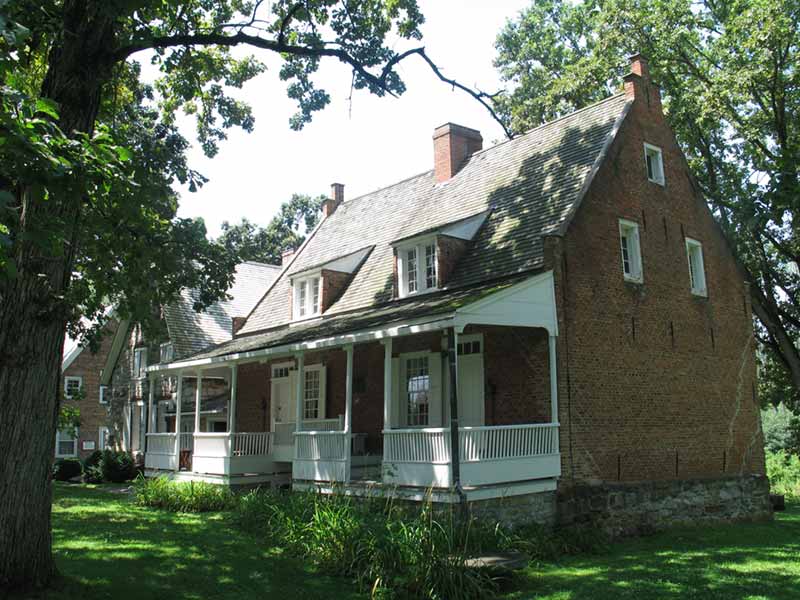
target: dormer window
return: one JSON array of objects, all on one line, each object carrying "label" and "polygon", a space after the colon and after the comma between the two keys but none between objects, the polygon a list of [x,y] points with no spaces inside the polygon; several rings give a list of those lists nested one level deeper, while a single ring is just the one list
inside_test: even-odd
[{"label": "dormer window", "polygon": [[295,319],[302,319],[320,315],[320,301],[321,279],[320,275],[315,275],[293,281],[293,290],[294,304],[293,311]]},{"label": "dormer window", "polygon": [[437,247],[435,237],[416,241],[411,245],[406,245],[398,248],[399,297],[403,297],[435,290],[438,286]]}]

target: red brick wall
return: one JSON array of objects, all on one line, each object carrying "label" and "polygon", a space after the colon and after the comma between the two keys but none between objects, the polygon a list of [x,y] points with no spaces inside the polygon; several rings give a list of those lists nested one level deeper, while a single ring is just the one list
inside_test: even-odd
[{"label": "red brick wall", "polygon": [[322,277],[321,300],[321,312],[325,312],[339,297],[346,287],[351,277],[349,273],[324,269],[321,273]]},{"label": "red brick wall", "polygon": [[237,431],[247,432],[268,431],[270,423],[269,390],[270,369],[268,365],[259,363],[247,363],[238,365],[236,424]]},{"label": "red brick wall", "polygon": [[439,287],[446,285],[452,272],[469,244],[467,240],[441,235],[437,237],[437,274]]},{"label": "red brick wall", "polygon": [[[563,477],[580,479],[627,480],[702,477],[743,472],[764,473],[763,447],[755,391],[754,343],[747,287],[730,251],[704,202],[692,187],[683,157],[655,102],[643,100],[641,82],[634,82],[640,95],[622,127],[564,239],[562,249],[553,241],[559,309],[560,407]],[[639,223],[644,281],[643,285],[623,281],[618,225],[620,217]],[[697,239],[703,243],[708,299],[691,295],[684,236]],[[662,148],[666,186],[647,181],[643,145],[645,141]]]},{"label": "red brick wall", "polygon": [[96,353],[91,352],[90,348],[85,348],[62,374],[62,391],[66,376],[76,376],[82,378],[83,399],[76,401],[65,400],[66,404],[78,407],[80,411],[80,422],[78,442],[78,455],[84,458],[90,454],[93,450],[82,450],[83,441],[93,441],[96,449],[99,449],[99,427],[106,426],[112,429],[108,405],[99,403],[100,376],[110,350],[117,324],[115,321],[106,329]]}]

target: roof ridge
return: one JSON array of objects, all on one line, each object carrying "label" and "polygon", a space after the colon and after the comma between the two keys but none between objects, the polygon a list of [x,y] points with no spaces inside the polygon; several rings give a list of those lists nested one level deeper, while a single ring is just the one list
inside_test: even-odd
[{"label": "roof ridge", "polygon": [[267,267],[273,269],[281,269],[281,266],[259,261],[249,260],[244,260],[238,265],[247,264],[262,267]]}]

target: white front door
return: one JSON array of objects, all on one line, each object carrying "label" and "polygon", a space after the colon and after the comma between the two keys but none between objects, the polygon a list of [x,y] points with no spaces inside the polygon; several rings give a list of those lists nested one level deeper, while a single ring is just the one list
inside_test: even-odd
[{"label": "white front door", "polygon": [[483,426],[485,422],[483,342],[482,335],[463,335],[458,337],[458,377],[459,381],[458,398],[459,425],[464,427],[473,426]]},{"label": "white front door", "polygon": [[290,365],[275,365],[273,368],[273,374],[271,382],[271,395],[273,418],[275,422],[294,422],[295,418],[296,404],[294,401],[293,393],[295,377],[295,371],[290,369]]}]

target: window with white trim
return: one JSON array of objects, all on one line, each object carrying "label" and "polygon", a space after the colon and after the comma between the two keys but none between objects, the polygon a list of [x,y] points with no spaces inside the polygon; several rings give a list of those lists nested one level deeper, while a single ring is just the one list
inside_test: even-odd
[{"label": "window with white trim", "polygon": [[133,377],[136,378],[143,378],[146,376],[147,362],[147,348],[142,347],[134,349],[134,354]]},{"label": "window with white trim", "polygon": [[111,390],[110,386],[104,385],[99,385],[99,400],[100,404],[109,404],[111,397]]},{"label": "window with white trim", "polygon": [[76,376],[67,376],[64,380],[64,395],[65,399],[77,399],[79,396],[82,389],[82,377]]},{"label": "window with white trim", "polygon": [[293,280],[293,294],[294,302],[293,313],[295,319],[301,319],[316,316],[320,314],[321,304],[321,278],[318,274],[316,276]]},{"label": "window with white trim", "polygon": [[437,289],[438,285],[438,272],[436,240],[429,238],[412,245],[403,246],[398,249],[399,297],[404,297]]},{"label": "window with white trim", "polygon": [[643,271],[639,231],[639,227],[636,222],[620,219],[619,222],[619,230],[622,264],[624,280],[639,283],[643,282]]},{"label": "window with white trim", "polygon": [[407,426],[427,426],[429,422],[430,410],[430,403],[431,381],[428,356],[421,356],[406,359],[406,379],[405,383],[407,395]]},{"label": "window with white trim", "polygon": [[55,453],[56,457],[73,457],[77,455],[77,437],[78,431],[77,428],[74,430],[56,431],[56,446]]},{"label": "window with white trim", "polygon": [[647,143],[644,144],[645,160],[648,180],[661,185],[665,185],[662,150],[658,147]]},{"label": "window with white trim", "polygon": [[98,432],[99,434],[98,439],[99,443],[98,448],[100,450],[104,450],[110,447],[109,440],[109,429],[105,426],[100,426]]},{"label": "window with white trim", "polygon": [[306,420],[320,418],[321,372],[316,369],[305,371],[304,404],[303,419]]},{"label": "window with white trim", "polygon": [[686,238],[686,248],[689,272],[691,292],[695,295],[702,296],[707,296],[707,291],[703,256],[702,243],[696,240],[690,238]]},{"label": "window with white trim", "polygon": [[166,363],[171,362],[174,358],[174,346],[172,342],[165,342],[160,345],[160,363]]}]

